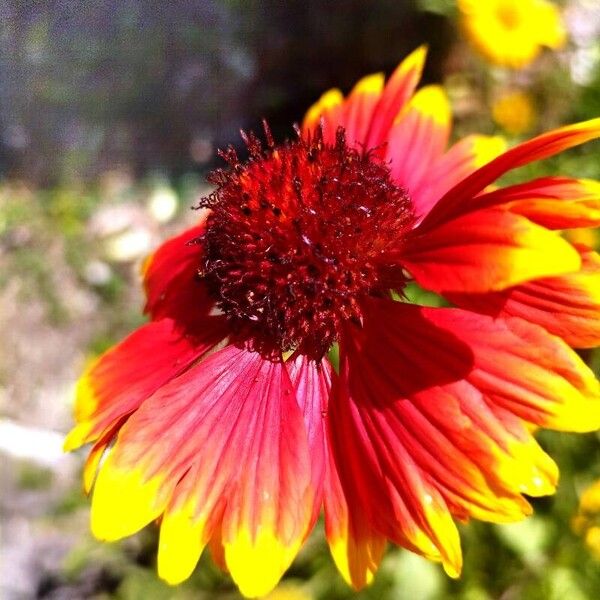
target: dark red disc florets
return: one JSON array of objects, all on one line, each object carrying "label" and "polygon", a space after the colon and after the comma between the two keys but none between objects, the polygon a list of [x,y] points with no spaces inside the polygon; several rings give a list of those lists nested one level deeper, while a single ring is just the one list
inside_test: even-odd
[{"label": "dark red disc florets", "polygon": [[386,164],[368,152],[362,153],[347,146],[343,129],[338,130],[335,145],[325,144],[319,131],[310,139],[298,138],[277,148],[266,126],[267,144],[266,150],[254,135],[244,137],[250,156],[246,163],[240,162],[234,149],[221,153],[230,165],[230,169],[214,171],[209,180],[217,186],[215,192],[201,201],[200,206],[211,209],[204,238],[204,259],[200,270],[220,308],[237,330],[251,338],[256,348],[267,352],[297,349],[319,360],[337,338],[340,322],[346,319],[361,320],[360,298],[366,295],[380,295],[403,286],[402,268],[385,263],[388,250],[397,247],[414,220],[411,202],[405,191],[391,180]]}]

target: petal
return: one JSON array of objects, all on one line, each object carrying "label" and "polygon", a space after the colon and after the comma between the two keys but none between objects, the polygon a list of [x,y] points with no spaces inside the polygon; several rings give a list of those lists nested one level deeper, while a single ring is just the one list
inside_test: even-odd
[{"label": "petal", "polygon": [[159,575],[173,584],[189,576],[203,548],[221,524],[226,565],[244,595],[253,596],[265,594],[273,588],[297,552],[310,524],[313,502],[306,431],[284,363],[264,360],[259,354],[229,345],[161,388],[132,416],[119,433],[116,444],[101,468],[95,485],[92,506],[92,530],[100,539],[116,539],[132,533],[164,513],[159,548]]},{"label": "petal", "polygon": [[427,215],[437,201],[453,187],[477,169],[495,158],[506,150],[506,141],[500,136],[471,135],[454,144],[450,149],[429,168],[428,176],[421,179],[418,185],[412,187],[410,195],[417,215],[422,216]]},{"label": "petal", "polygon": [[464,211],[472,210],[475,206],[486,207],[499,206],[516,214],[523,215],[532,221],[550,229],[561,229],[600,226],[600,182],[592,180],[561,177],[545,177],[524,183],[503,188],[477,196],[470,204],[470,208]]},{"label": "petal", "polygon": [[337,468],[331,452],[329,452],[324,488],[325,532],[332,556],[336,565],[346,582],[357,590],[371,583],[384,554],[386,546],[386,538],[374,529],[365,517],[359,504],[352,501],[352,497],[345,494],[340,481]]},{"label": "petal", "polygon": [[410,54],[400,63],[387,82],[375,110],[366,142],[366,148],[370,149],[378,147],[386,141],[392,125],[401,111],[412,96],[421,77],[427,54],[427,46],[420,46]]},{"label": "petal", "polygon": [[381,300],[370,302],[365,311],[363,328],[344,332],[339,391],[332,397],[331,412],[337,426],[332,429],[333,445],[342,484],[347,496],[356,500],[372,525],[389,538],[434,560],[441,560],[452,575],[460,569],[460,552],[450,514],[464,520],[470,516],[500,522],[521,519],[532,510],[520,494],[541,495],[552,493],[557,482],[557,467],[537,444],[520,418],[552,427],[581,428],[583,414],[593,417],[584,425],[591,430],[600,424],[599,386],[587,368],[567,346],[538,327],[513,318],[505,322],[454,309],[424,308]]},{"label": "petal", "polygon": [[169,317],[188,328],[193,328],[210,310],[214,304],[198,274],[202,259],[202,246],[197,242],[206,227],[204,222],[170,239],[159,247],[156,252],[148,257],[143,266],[144,284],[147,298],[144,311],[154,320]]},{"label": "petal", "polygon": [[327,451],[325,430],[332,376],[332,367],[325,358],[318,364],[314,361],[301,354],[295,354],[286,363],[292,384],[295,390],[297,400],[303,416],[308,438],[309,449],[311,458],[311,480],[314,491],[313,523],[317,521],[323,500],[323,483],[325,476],[327,457]]},{"label": "petal", "polygon": [[380,146],[385,143],[389,131],[398,114],[411,97],[420,79],[427,52],[423,45],[414,51],[402,61],[384,87],[384,76],[379,73],[365,77],[358,82],[345,100],[339,89],[332,89],[325,93],[307,112],[301,129],[305,135],[313,133],[318,125],[322,123],[324,139],[327,143],[334,143],[336,130],[340,126],[345,128],[348,142],[361,149],[369,150]]},{"label": "petal", "polygon": [[375,110],[384,87],[384,76],[381,72],[364,77],[356,83],[351,92],[345,100],[339,90],[333,89],[325,93],[307,112],[303,124],[303,131],[305,135],[312,134],[318,125],[322,125],[324,142],[334,144],[336,132],[339,127],[345,128],[346,139],[350,145],[360,149],[364,148]]},{"label": "petal", "polygon": [[222,515],[223,507],[213,499],[207,504],[206,509],[199,515],[199,510],[194,494],[195,483],[193,470],[185,476],[173,493],[173,497],[166,510],[161,522],[157,560],[158,575],[171,585],[176,585],[186,580],[192,574],[205,547],[218,528],[218,522]]},{"label": "petal", "polygon": [[208,544],[212,560],[219,569],[225,573],[229,573],[225,560],[224,548],[221,540],[222,536],[220,525],[209,541]]},{"label": "petal", "polygon": [[373,118],[384,88],[384,73],[377,73],[362,78],[353,88],[345,103],[341,124],[345,129],[349,145],[364,149]]},{"label": "petal", "polygon": [[72,450],[101,436],[122,419],[139,408],[142,402],[168,381],[180,373],[222,339],[226,334],[224,323],[219,317],[206,317],[203,333],[192,336],[181,333],[170,318],[146,324],[135,331],[122,341],[95,360],[85,371],[77,383],[75,405],[75,419],[77,424],[65,439],[65,450]]},{"label": "petal", "polygon": [[102,435],[102,437],[95,442],[85,462],[83,472],[83,489],[86,494],[90,493],[94,485],[98,469],[104,456],[108,448],[114,439],[118,430],[122,424],[122,421],[117,421],[115,425]]},{"label": "petal", "polygon": [[389,133],[387,146],[385,150],[392,177],[412,195],[412,190],[417,189],[424,179],[429,179],[431,165],[441,157],[447,145],[451,126],[451,108],[446,94],[442,86],[430,85],[420,89],[397,118]]},{"label": "petal", "polygon": [[480,168],[449,190],[436,205],[426,218],[422,225],[431,227],[464,212],[466,206],[469,206],[475,196],[506,172],[534,161],[543,159],[590,140],[600,137],[600,118],[598,118],[557,129],[543,134],[516,146],[507,151]]},{"label": "petal", "polygon": [[537,36],[540,43],[550,48],[557,49],[563,47],[567,38],[567,34],[559,8],[550,2],[543,2],[538,5],[536,13],[536,17],[539,25],[536,29]]},{"label": "petal", "polygon": [[[402,323],[401,332],[407,344],[411,343],[415,348],[416,340],[410,340],[409,330],[422,337],[428,335],[432,338],[425,355],[432,365],[446,364],[447,377],[450,378],[448,352],[452,355],[456,379],[466,380],[497,406],[535,425],[559,430],[590,431],[600,428],[600,384],[591,371],[579,357],[565,342],[536,325],[515,317],[495,318],[458,309],[439,309],[386,303],[377,307],[385,316],[381,321],[388,324],[392,318]],[[437,347],[443,342],[447,348],[436,351],[433,339],[436,332],[438,336]],[[464,349],[469,349],[472,357],[469,364]],[[420,320],[417,314],[423,317],[418,330]]]},{"label": "petal", "polygon": [[341,117],[343,110],[344,98],[342,92],[338,89],[334,88],[324,93],[315,104],[310,107],[305,116],[302,127],[303,135],[312,135],[321,123],[323,128],[324,140],[328,143],[333,143],[335,140],[335,133],[337,129],[341,124]]},{"label": "petal", "polygon": [[332,556],[340,572],[347,582],[357,590],[371,582],[383,555],[386,544],[385,538],[380,534],[372,530],[359,511],[349,511],[348,502],[342,490],[336,468],[327,444],[327,431],[328,405],[333,373],[330,365],[325,359],[318,365],[301,354],[296,354],[286,363],[307,428],[311,461],[312,486],[316,489],[313,522],[317,519],[322,503],[325,499],[325,529]]},{"label": "petal", "polygon": [[[344,352],[340,354],[340,382],[331,403],[331,414],[335,424],[331,432],[335,460],[346,498],[352,498],[351,514],[362,511],[372,528],[393,541],[430,559],[442,561],[448,573],[455,577],[460,570],[461,560],[458,534],[444,500],[417,466],[406,448],[378,428],[383,424],[373,421],[371,408],[376,408],[374,393],[380,392],[376,381],[364,379],[364,385],[356,385],[363,379],[359,375],[351,376],[349,366],[353,360]],[[352,332],[344,341],[348,347],[357,340]],[[354,363],[355,371],[363,367]]]},{"label": "petal", "polygon": [[579,255],[568,242],[555,233],[533,223],[521,216],[497,209],[484,209],[463,215],[424,232],[418,226],[412,233],[398,259],[411,273],[419,284],[433,291],[446,292],[455,291],[475,293],[500,290],[533,279],[578,271],[581,263]]},{"label": "petal", "polygon": [[460,307],[497,317],[515,316],[542,326],[549,332],[562,338],[571,346],[581,348],[592,348],[600,345],[600,255],[590,250],[580,249],[582,260],[582,268],[578,272],[557,277],[538,280],[497,293],[485,294],[452,294],[447,297]]}]

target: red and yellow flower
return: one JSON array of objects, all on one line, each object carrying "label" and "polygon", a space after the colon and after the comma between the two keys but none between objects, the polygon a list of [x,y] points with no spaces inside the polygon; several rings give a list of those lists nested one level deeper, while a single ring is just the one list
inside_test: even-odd
[{"label": "red and yellow flower", "polygon": [[[232,148],[222,153],[229,166],[212,174],[215,192],[199,204],[206,209],[196,226],[163,244],[145,264],[146,311],[151,320],[89,366],[78,384],[75,425],[65,447],[94,443],[85,468],[85,488],[93,491],[91,526],[96,537],[112,541],[134,533],[153,520],[160,520],[158,574],[172,584],[188,578],[206,545],[247,596],[265,595],[278,583],[324,508],[326,533],[334,560],[347,581],[358,588],[372,580],[388,540],[441,563],[452,578],[461,572],[461,550],[455,520],[515,521],[533,510],[525,497],[552,494],[557,483],[557,466],[530,434],[536,426],[585,432],[600,427],[600,385],[570,346],[589,347],[600,342],[600,256],[563,238],[558,230],[600,224],[600,194],[596,182],[553,176],[493,190],[490,185],[507,171],[600,136],[600,119],[557,129],[505,151],[497,139],[474,135],[448,147],[452,114],[443,88],[429,85],[416,92],[426,52],[419,48],[385,81],[382,74],[362,79],[345,99],[337,89],[327,92],[308,112],[296,138],[277,147],[266,128],[266,144],[246,135],[250,159],[242,163]],[[446,297],[455,308],[422,307],[403,300],[402,289],[411,280]],[[339,368],[333,369],[327,353],[339,344]]]}]

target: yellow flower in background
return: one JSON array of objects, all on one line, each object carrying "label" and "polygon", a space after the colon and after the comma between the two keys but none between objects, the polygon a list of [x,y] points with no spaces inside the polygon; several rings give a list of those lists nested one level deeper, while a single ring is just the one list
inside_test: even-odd
[{"label": "yellow flower in background", "polygon": [[466,35],[472,44],[486,59],[495,64],[516,69],[524,68],[537,57],[543,46],[556,50],[565,44],[566,33],[558,7],[546,0],[458,0],[458,5],[461,15],[461,23]]},{"label": "yellow flower in background", "polygon": [[600,480],[598,480],[585,490],[580,499],[579,510],[583,513],[590,515],[596,516],[600,515]]},{"label": "yellow flower in background", "polygon": [[598,560],[600,560],[600,526],[593,526],[586,531],[585,538],[585,542],[586,546],[592,555]]},{"label": "yellow flower in background", "polygon": [[572,521],[572,528],[576,534],[582,537],[587,548],[596,559],[600,560],[600,480],[597,480],[583,492],[580,499],[578,512],[574,517]]},{"label": "yellow flower in background", "polygon": [[529,94],[519,91],[515,91],[504,94],[492,104],[492,116],[494,121],[503,129],[508,133],[512,135],[519,135],[528,132],[533,126],[536,120],[536,112],[533,100]]}]

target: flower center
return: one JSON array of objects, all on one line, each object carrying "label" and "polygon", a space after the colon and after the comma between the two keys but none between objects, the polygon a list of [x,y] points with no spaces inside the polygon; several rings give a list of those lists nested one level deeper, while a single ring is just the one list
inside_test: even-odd
[{"label": "flower center", "polygon": [[521,24],[521,12],[519,6],[512,0],[501,2],[497,9],[497,16],[501,23],[508,29],[515,29]]},{"label": "flower center", "polygon": [[387,166],[370,152],[361,153],[347,146],[343,129],[338,130],[335,145],[325,144],[319,131],[310,139],[298,138],[278,147],[274,145],[266,125],[267,149],[254,135],[244,136],[250,157],[243,165],[232,147],[221,154],[229,164],[229,170],[217,170],[209,177],[217,189],[199,204],[211,210],[204,236],[204,261],[200,270],[219,306],[235,328],[252,339],[256,348],[265,352],[297,350],[319,360],[336,340],[341,322],[350,319],[359,321],[361,317],[360,298],[365,295],[383,295],[391,289],[401,289],[405,282],[401,267],[386,262],[388,248],[397,248],[415,220],[407,192],[392,181]]}]

